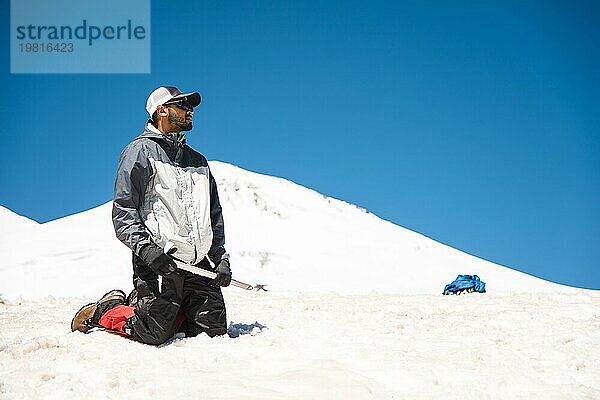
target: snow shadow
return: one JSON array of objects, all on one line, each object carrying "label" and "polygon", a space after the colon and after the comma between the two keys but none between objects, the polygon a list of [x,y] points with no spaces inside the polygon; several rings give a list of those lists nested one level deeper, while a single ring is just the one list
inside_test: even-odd
[{"label": "snow shadow", "polygon": [[267,329],[267,326],[259,323],[260,322],[255,322],[251,324],[237,323],[230,323],[228,328],[227,333],[231,338],[236,338],[242,335],[249,334],[253,336],[265,329]]}]

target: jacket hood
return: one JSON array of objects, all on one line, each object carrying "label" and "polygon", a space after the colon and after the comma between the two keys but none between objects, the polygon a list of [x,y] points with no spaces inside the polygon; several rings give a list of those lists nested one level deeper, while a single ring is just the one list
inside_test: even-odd
[{"label": "jacket hood", "polygon": [[164,134],[160,132],[157,128],[152,125],[150,119],[146,124],[144,131],[137,137],[142,138],[153,138],[158,139],[164,141],[168,143],[169,147],[175,147],[179,148],[183,147],[186,143],[186,135],[183,133],[168,133]]}]

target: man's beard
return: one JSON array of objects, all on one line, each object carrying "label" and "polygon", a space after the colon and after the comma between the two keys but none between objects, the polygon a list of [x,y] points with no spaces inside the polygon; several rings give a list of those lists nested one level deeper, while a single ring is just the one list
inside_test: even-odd
[{"label": "man's beard", "polygon": [[183,131],[190,131],[192,128],[192,122],[190,118],[189,122],[186,117],[180,117],[175,114],[171,113],[169,113],[169,117],[168,118],[169,122],[177,126]]}]

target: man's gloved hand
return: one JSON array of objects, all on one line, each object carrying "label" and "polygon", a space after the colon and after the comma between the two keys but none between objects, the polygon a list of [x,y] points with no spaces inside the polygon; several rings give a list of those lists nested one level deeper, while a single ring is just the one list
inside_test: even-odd
[{"label": "man's gloved hand", "polygon": [[167,276],[174,272],[177,268],[176,263],[170,255],[164,253],[162,248],[151,244],[146,246],[142,248],[140,252],[140,256],[145,263],[156,273],[163,276]]},{"label": "man's gloved hand", "polygon": [[226,287],[230,285],[232,276],[230,266],[228,259],[222,259],[218,264],[215,270],[217,276],[213,280],[213,284],[216,286]]}]

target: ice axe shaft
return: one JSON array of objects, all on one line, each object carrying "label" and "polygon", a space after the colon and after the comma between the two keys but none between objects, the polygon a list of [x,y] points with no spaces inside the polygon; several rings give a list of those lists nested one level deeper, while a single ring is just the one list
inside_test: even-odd
[{"label": "ice axe shaft", "polygon": [[[180,269],[202,276],[213,279],[218,275],[214,272],[210,271],[197,267],[187,264],[180,262],[176,260],[176,264]],[[231,285],[247,290],[252,290],[254,286],[232,279],[231,281]]]}]

